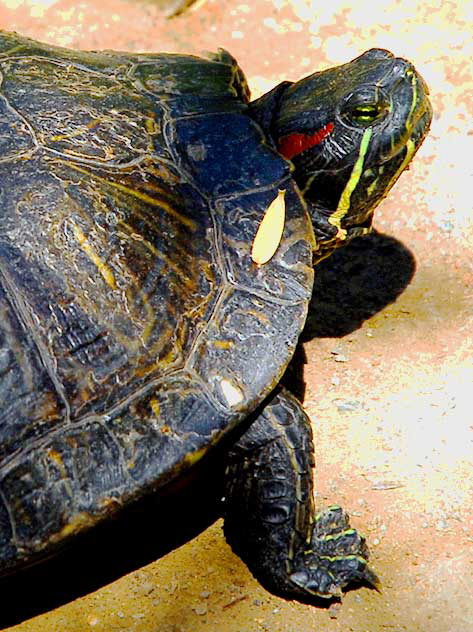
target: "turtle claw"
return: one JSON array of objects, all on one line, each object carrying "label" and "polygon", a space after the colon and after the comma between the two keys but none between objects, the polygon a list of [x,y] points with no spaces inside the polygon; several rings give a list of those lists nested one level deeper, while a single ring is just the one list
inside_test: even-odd
[{"label": "turtle claw", "polygon": [[354,529],[350,527],[348,516],[339,506],[332,506],[316,515],[310,551],[306,551],[297,561],[298,570],[290,575],[291,582],[307,593],[324,598],[341,597],[343,588],[353,582],[367,584],[380,591],[380,582],[377,576],[368,566],[369,551],[364,538]]},{"label": "turtle claw", "polygon": [[309,570],[302,570],[291,574],[289,578],[291,582],[299,588],[303,592],[318,597],[325,598],[342,597],[341,588],[334,583],[334,578],[330,572],[322,568],[314,568]]},{"label": "turtle claw", "polygon": [[361,582],[365,583],[380,593],[382,592],[382,588],[381,581],[375,573],[367,566],[366,566]]}]

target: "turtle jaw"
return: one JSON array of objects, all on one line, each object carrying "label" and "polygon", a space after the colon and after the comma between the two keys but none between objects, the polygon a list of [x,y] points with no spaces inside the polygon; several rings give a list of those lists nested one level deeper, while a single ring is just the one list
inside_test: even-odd
[{"label": "turtle jaw", "polygon": [[391,93],[396,95],[396,103],[392,104],[391,122],[384,133],[387,137],[380,144],[379,155],[378,159],[381,164],[389,161],[411,142],[417,149],[422,143],[429,130],[432,117],[432,107],[428,96],[429,90],[422,76],[418,74],[413,65],[403,59],[394,59],[395,67],[402,67],[402,72],[397,80],[392,82]]},{"label": "turtle jaw", "polygon": [[[316,213],[316,217],[312,214],[317,245],[313,258],[314,265],[331,255],[337,249],[345,245],[354,238],[369,235],[372,231],[372,224],[375,210],[380,202],[385,198],[402,173],[408,166],[428,133],[432,117],[432,108],[429,101],[425,99],[422,106],[417,111],[413,126],[401,148],[385,161],[366,168],[360,175],[355,198],[350,202],[350,206],[344,210],[344,214],[337,219],[337,211],[333,212],[331,216],[323,209],[312,207]],[[321,217],[325,222],[325,226],[321,226]]]},{"label": "turtle jaw", "polygon": [[433,113],[431,104],[428,98],[428,89],[422,78],[413,69],[411,76],[408,71],[407,77],[413,82],[412,101],[406,121],[404,134],[400,135],[394,132],[391,141],[392,151],[383,156],[382,152],[378,163],[367,167],[360,179],[360,189],[352,209],[341,222],[341,226],[346,230],[348,239],[370,232],[374,211],[378,205],[387,195],[402,173],[407,168],[426,137],[430,128]]},{"label": "turtle jaw", "polygon": [[427,99],[425,105],[420,111],[416,121],[401,150],[397,152],[379,165],[370,169],[371,173],[377,173],[378,181],[374,181],[366,187],[366,191],[371,193],[365,204],[359,202],[358,212],[351,212],[342,224],[347,233],[348,239],[371,232],[371,225],[376,207],[387,195],[402,173],[406,169],[423,142],[429,130],[432,117],[432,109],[430,103]]}]

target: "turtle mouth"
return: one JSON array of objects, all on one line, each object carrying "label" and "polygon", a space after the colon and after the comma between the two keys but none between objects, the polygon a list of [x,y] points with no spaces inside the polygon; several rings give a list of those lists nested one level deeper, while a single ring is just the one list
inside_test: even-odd
[{"label": "turtle mouth", "polygon": [[428,96],[429,92],[427,85],[421,76],[420,76],[410,64],[406,70],[403,77],[399,79],[399,84],[403,84],[405,96],[405,105],[404,114],[406,121],[402,131],[392,135],[389,148],[384,154],[382,158],[383,163],[390,162],[398,153],[403,153],[403,149],[409,146],[414,146],[416,150],[423,141],[429,130],[432,118],[433,110]]},{"label": "turtle mouth", "polygon": [[431,124],[433,112],[432,107],[427,95],[428,91],[427,87],[420,77],[418,85],[423,87],[423,93],[420,102],[413,110],[410,120],[406,126],[407,128],[407,134],[410,139],[416,146],[420,145],[427,134]]},{"label": "turtle mouth", "polygon": [[421,143],[428,132],[431,124],[433,111],[429,100],[426,97],[424,101],[424,106],[420,112],[419,112],[417,120],[414,125],[411,135],[412,140],[417,144]]},{"label": "turtle mouth", "polygon": [[417,106],[411,113],[410,120],[406,126],[405,138],[399,142],[400,147],[394,150],[379,163],[384,172],[384,176],[379,179],[379,188],[374,189],[374,196],[368,195],[364,200],[360,200],[358,213],[350,213],[342,223],[342,227],[347,231],[347,239],[368,234],[371,230],[374,211],[380,200],[385,197],[410,162],[421,145],[429,130],[432,118],[432,107],[426,95],[427,88]]}]

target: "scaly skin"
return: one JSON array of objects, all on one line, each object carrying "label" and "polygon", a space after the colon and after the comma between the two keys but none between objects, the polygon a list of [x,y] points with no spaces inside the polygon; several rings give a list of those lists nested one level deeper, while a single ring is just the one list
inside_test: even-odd
[{"label": "scaly skin", "polygon": [[367,567],[368,551],[364,538],[350,527],[347,516],[340,507],[331,507],[315,515],[313,496],[313,448],[310,421],[297,400],[282,388],[270,401],[230,452],[225,476],[225,535],[232,548],[246,563],[257,579],[271,592],[293,599],[307,599],[314,596],[328,598],[341,595],[341,588],[352,582],[364,582],[376,586],[378,581],[374,573]]}]

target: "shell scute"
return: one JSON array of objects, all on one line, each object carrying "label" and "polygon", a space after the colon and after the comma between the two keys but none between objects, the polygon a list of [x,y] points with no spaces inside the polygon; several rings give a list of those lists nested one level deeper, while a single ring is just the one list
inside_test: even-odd
[{"label": "shell scute", "polygon": [[[305,207],[290,180],[289,165],[265,144],[260,129],[247,115],[248,94],[244,77],[232,57],[222,51],[209,61],[185,56],[72,52],[43,45],[12,35],[0,35],[0,69],[3,74],[0,103],[6,115],[0,125],[3,153],[0,162],[0,357],[7,365],[0,377],[0,565],[4,569],[28,562],[117,511],[120,507],[176,478],[218,443],[223,435],[240,423],[275,385],[292,354],[305,317],[312,281],[310,224]],[[249,251],[262,213],[281,187],[287,189],[287,218],[281,242],[271,262],[257,270]]]}]

